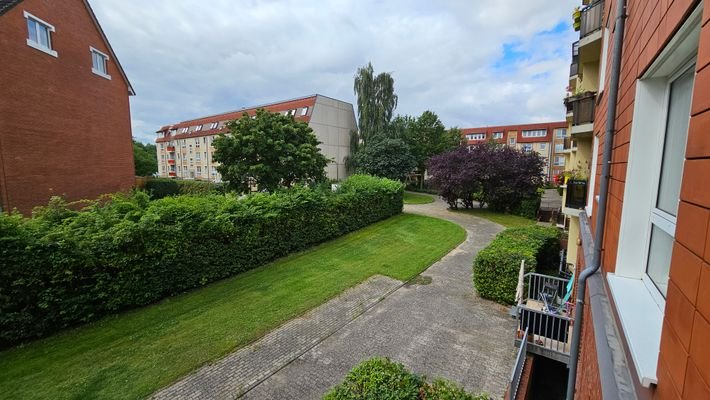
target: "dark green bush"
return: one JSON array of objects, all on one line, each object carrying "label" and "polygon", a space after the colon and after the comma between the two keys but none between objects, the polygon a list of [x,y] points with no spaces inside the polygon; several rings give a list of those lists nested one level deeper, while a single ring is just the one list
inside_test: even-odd
[{"label": "dark green bush", "polygon": [[466,393],[464,389],[454,383],[441,379],[436,379],[432,384],[428,384],[425,378],[409,371],[403,364],[394,362],[386,358],[372,358],[361,363],[350,371],[343,382],[335,387],[324,396],[323,400],[378,400],[382,399],[393,400],[488,400],[488,396],[483,394],[476,396]]},{"label": "dark green bush", "polygon": [[529,219],[536,219],[537,215],[540,205],[541,201],[541,197],[539,193],[538,194],[531,196],[526,197],[522,199],[520,203],[513,211],[513,213]]},{"label": "dark green bush", "polygon": [[169,196],[192,194],[196,195],[200,194],[223,193],[223,188],[222,184],[218,183],[194,180],[184,180],[164,178],[148,178],[144,188],[150,195],[152,199],[160,199]]},{"label": "dark green bush", "polygon": [[149,303],[257,267],[277,258],[344,234],[401,212],[403,192],[401,183],[384,179],[362,176],[354,176],[343,182],[337,192],[299,187],[271,194],[259,193],[241,198],[231,195],[174,196],[151,201],[146,193],[138,192],[131,195],[117,195],[93,203],[81,211],[71,211],[61,200],[55,199],[49,206],[37,210],[32,218],[4,214],[0,215],[0,347],[43,336],[68,326],[93,320],[100,316]]},{"label": "dark green bush", "polygon": [[530,227],[510,228],[500,233],[487,247],[480,251],[474,261],[473,268],[473,282],[479,296],[504,304],[514,304],[515,296],[521,260],[525,259],[526,272],[556,268],[558,263],[560,243],[559,245],[560,231],[557,229],[538,226],[528,226]]}]

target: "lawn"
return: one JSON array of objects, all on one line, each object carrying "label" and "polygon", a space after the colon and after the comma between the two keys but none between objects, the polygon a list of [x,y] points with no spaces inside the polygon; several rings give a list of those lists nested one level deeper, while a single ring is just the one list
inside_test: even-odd
[{"label": "lawn", "polygon": [[514,227],[518,227],[532,225],[536,223],[535,221],[521,216],[496,212],[488,209],[472,208],[474,209],[466,209],[450,210],[454,212],[460,212],[469,214],[486,219],[499,224],[507,228]]},{"label": "lawn", "polygon": [[405,192],[404,195],[404,204],[426,204],[434,202],[434,197],[430,195],[417,193]]},{"label": "lawn", "polygon": [[4,399],[120,399],[145,397],[203,364],[255,340],[270,330],[337,295],[344,290],[376,274],[386,275],[400,280],[407,280],[419,274],[465,239],[465,231],[454,223],[423,216],[401,214],[303,252],[286,257],[267,265],[180,296],[164,300],[154,305],[106,318],[89,325],[61,333],[52,337],[0,353],[0,392]]}]

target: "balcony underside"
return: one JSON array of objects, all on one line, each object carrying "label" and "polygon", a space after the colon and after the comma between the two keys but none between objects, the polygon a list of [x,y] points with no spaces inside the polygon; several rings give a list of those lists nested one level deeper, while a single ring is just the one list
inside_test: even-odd
[{"label": "balcony underside", "polygon": [[593,132],[593,122],[588,122],[590,123],[586,123],[572,126],[570,133],[571,135],[575,135],[580,136],[585,135],[590,136]]}]

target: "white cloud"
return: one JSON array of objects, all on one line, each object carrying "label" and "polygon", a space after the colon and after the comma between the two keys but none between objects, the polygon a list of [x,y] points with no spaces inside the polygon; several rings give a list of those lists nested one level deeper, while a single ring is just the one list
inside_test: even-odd
[{"label": "white cloud", "polygon": [[571,29],[559,30],[560,23],[568,24],[577,1],[503,0],[380,1],[376,0],[306,1],[213,0],[202,2],[175,0],[142,0],[105,1],[91,0],[92,5],[137,93],[132,99],[133,135],[142,141],[153,141],[155,129],[165,124],[267,102],[318,93],[353,102],[352,79],[357,68],[371,60],[376,71],[392,72],[399,100],[398,113],[417,115],[428,109],[435,111],[448,126],[469,126],[563,119],[564,112],[561,101],[567,81],[571,44],[575,36]]}]

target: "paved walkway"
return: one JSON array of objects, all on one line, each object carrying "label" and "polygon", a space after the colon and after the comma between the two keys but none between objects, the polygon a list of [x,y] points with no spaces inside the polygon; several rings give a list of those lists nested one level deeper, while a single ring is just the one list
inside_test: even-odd
[{"label": "paved walkway", "polygon": [[459,383],[474,392],[485,391],[497,398],[502,398],[514,360],[513,336],[514,324],[504,307],[478,298],[473,292],[471,280],[471,264],[475,253],[485,246],[502,227],[469,215],[447,211],[445,203],[438,200],[432,204],[405,206],[405,211],[434,216],[456,222],[467,230],[467,240],[409,284],[383,277],[374,277],[305,315],[284,325],[253,344],[199,370],[156,394],[155,398],[190,399],[229,399],[241,397],[249,399],[318,399],[333,386],[340,382],[348,371],[360,361],[375,356],[386,356],[403,363],[416,372],[432,377],[444,377]]}]

